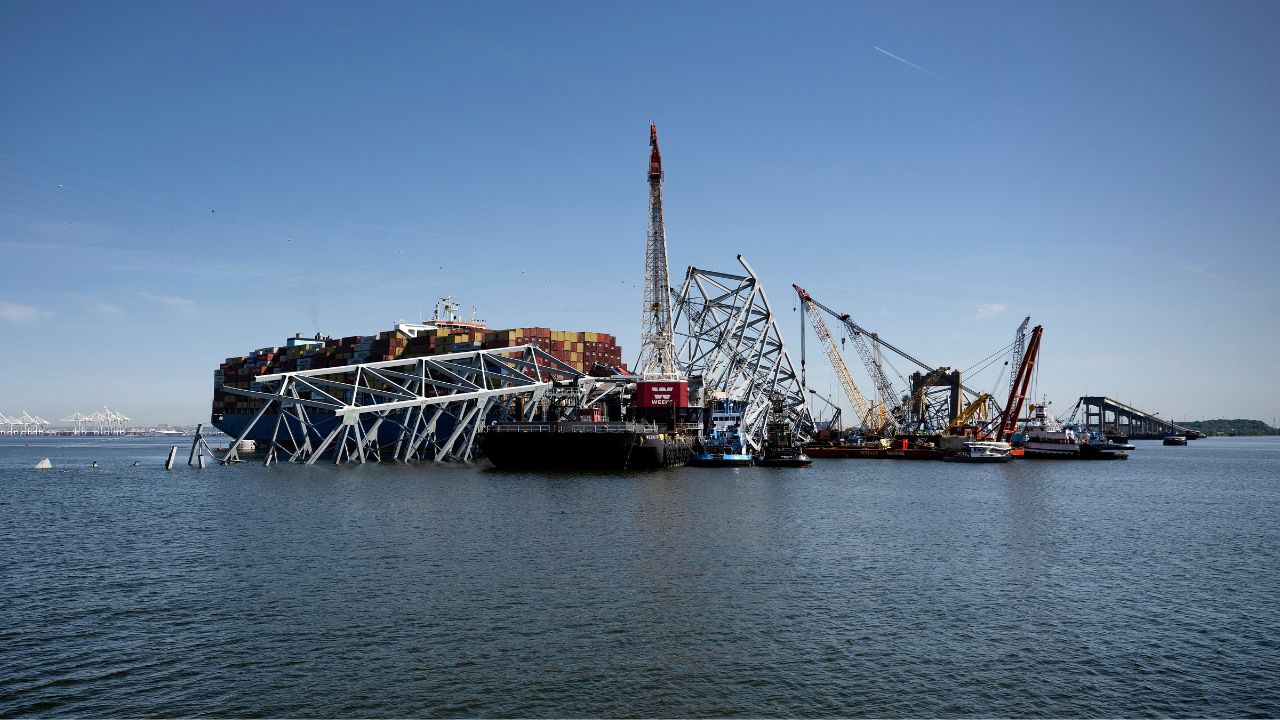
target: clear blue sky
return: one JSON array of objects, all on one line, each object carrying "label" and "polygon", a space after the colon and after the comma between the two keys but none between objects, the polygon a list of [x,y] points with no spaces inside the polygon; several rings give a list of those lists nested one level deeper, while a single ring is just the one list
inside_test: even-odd
[{"label": "clear blue sky", "polygon": [[[535,325],[615,333],[633,358],[639,333],[645,226],[647,123],[657,121],[665,160],[669,253],[677,284],[686,265],[733,271],[741,251],[761,274],[791,343],[800,337],[792,281],[931,363],[966,368],[1007,343],[1024,314],[1046,326],[1038,390],[1062,407],[1083,393],[1111,395],[1176,418],[1280,416],[1277,370],[1280,249],[1280,2],[1143,3],[374,3],[6,2],[0,16],[0,413],[26,410],[53,419],[106,404],[142,422],[193,422],[207,418],[213,370],[221,359],[304,332],[376,333],[450,293],[496,327]],[[814,386],[836,390],[823,357],[810,357]]]}]

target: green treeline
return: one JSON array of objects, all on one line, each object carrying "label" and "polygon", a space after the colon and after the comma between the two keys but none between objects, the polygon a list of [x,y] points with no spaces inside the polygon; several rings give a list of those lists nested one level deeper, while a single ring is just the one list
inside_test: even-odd
[{"label": "green treeline", "polygon": [[1237,419],[1216,419],[1211,420],[1179,422],[1177,424],[1190,429],[1197,430],[1207,435],[1225,435],[1245,436],[1280,435],[1280,431],[1259,420]]}]

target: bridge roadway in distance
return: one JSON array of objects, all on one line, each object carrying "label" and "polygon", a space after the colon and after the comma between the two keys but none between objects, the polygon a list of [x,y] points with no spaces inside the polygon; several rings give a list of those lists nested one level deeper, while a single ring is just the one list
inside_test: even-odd
[{"label": "bridge roadway in distance", "polygon": [[1122,432],[1131,439],[1159,439],[1169,435],[1183,435],[1190,439],[1202,437],[1202,433],[1179,425],[1105,396],[1082,396],[1077,403],[1083,410],[1083,418],[1082,429],[1101,432],[1110,430]]}]

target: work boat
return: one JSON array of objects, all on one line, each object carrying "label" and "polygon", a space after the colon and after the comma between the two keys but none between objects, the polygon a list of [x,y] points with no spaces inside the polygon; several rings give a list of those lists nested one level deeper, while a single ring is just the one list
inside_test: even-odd
[{"label": "work boat", "polygon": [[755,460],[756,465],[767,467],[808,467],[812,465],[812,460],[797,443],[793,430],[786,417],[781,396],[774,396],[772,403],[772,410],[770,419],[766,426],[766,437],[763,451]]},{"label": "work boat", "polygon": [[712,429],[700,448],[696,448],[688,463],[691,467],[726,467],[749,466],[753,464],[755,457],[744,449],[740,433],[741,413],[728,401],[723,401],[722,407],[712,412]]},{"label": "work boat", "polygon": [[1048,414],[1045,404],[1035,405],[1033,417],[1024,421],[1021,431],[1014,434],[1012,438],[1013,445],[1021,447],[1024,458],[1035,459],[1071,459],[1080,457],[1080,442],[1074,430],[1063,426]]},{"label": "work boat", "polygon": [[1013,460],[1011,443],[1000,441],[968,441],[963,444],[963,449],[957,453],[944,456],[943,460],[949,462],[982,463],[1005,463]]},{"label": "work boat", "polygon": [[727,467],[750,466],[754,463],[753,455],[744,451],[741,441],[736,429],[729,431],[714,431],[704,444],[700,452],[696,449],[688,462],[689,466],[702,467]]},{"label": "work boat", "polygon": [[1087,459],[1127,459],[1129,450],[1133,450],[1134,446],[1127,443],[1117,442],[1096,432],[1091,431],[1087,433],[1087,437],[1080,445],[1081,457]]}]

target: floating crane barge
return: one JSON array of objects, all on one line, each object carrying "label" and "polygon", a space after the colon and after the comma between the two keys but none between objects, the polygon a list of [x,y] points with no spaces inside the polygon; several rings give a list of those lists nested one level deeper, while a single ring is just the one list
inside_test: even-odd
[{"label": "floating crane barge", "polygon": [[[481,449],[494,465],[503,469],[641,469],[687,463],[703,427],[700,403],[691,402],[689,378],[680,372],[676,360],[662,198],[663,172],[655,124],[650,124],[649,205],[641,350],[635,376],[591,380],[594,386],[573,394],[559,412],[552,407],[552,422],[495,423],[486,428]],[[599,403],[591,397],[593,391],[617,400]],[[594,408],[602,404],[604,417]]]}]

